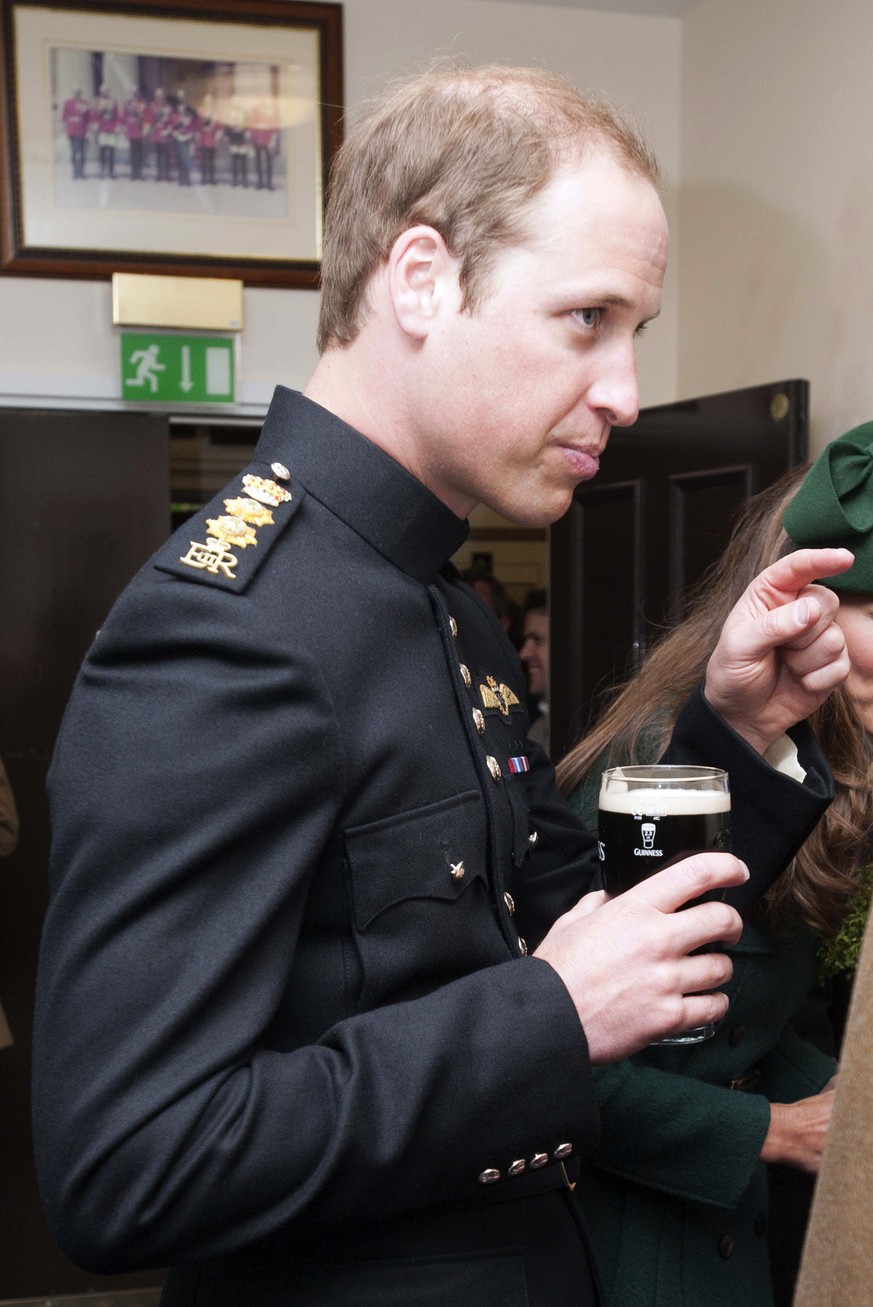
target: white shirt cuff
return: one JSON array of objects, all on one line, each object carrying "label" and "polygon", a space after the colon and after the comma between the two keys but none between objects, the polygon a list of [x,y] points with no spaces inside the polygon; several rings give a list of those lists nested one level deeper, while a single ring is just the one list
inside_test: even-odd
[{"label": "white shirt cuff", "polygon": [[763,754],[765,761],[782,773],[801,783],[806,780],[806,772],[800,763],[797,748],[789,736],[785,734],[772,743]]}]

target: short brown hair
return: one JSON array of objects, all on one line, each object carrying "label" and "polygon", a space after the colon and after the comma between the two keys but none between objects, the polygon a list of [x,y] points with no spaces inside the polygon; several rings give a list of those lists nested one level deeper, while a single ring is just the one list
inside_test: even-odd
[{"label": "short brown hair", "polygon": [[545,187],[560,164],[598,148],[608,150],[624,167],[658,185],[658,167],[650,147],[635,128],[602,99],[582,96],[565,78],[537,69],[486,66],[466,69],[437,69],[390,86],[349,134],[334,161],[325,225],[318,349],[353,341],[361,326],[366,288],[371,275],[388,257],[393,243],[405,229],[420,223],[435,227],[459,262],[464,309],[473,309],[481,298],[488,267],[497,249],[521,239],[525,206]]}]

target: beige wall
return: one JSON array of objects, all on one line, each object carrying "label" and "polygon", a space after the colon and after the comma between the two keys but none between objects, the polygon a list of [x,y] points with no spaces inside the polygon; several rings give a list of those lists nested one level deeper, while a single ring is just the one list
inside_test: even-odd
[{"label": "beige wall", "polygon": [[[578,84],[601,90],[634,111],[651,137],[672,185],[678,177],[681,26],[678,20],[588,13],[556,6],[507,3],[490,0],[344,0],[346,99],[351,114],[361,99],[376,92],[385,79],[422,66],[438,55],[464,56],[474,62],[540,63],[567,74]],[[39,397],[115,403],[120,391],[117,345],[111,323],[109,283],[0,278],[0,402],[32,402]],[[264,407],[277,380],[293,386],[303,385],[315,360],[313,345],[318,299],[315,291],[251,290],[245,292],[240,396],[246,408]],[[663,319],[647,333],[641,349],[641,379],[646,403],[666,402],[674,397],[677,371],[676,280],[671,281]]]},{"label": "beige wall", "polygon": [[873,169],[869,147],[873,122],[869,67],[873,44],[873,6],[866,0],[707,0],[683,21],[681,212],[683,240],[679,281],[680,307],[679,396],[689,396],[796,375],[811,381],[812,451],[854,424],[873,417]]}]

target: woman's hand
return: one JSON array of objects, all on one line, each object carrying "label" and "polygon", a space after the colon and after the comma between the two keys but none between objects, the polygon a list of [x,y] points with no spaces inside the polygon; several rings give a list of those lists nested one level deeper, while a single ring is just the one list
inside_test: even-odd
[{"label": "woman's hand", "polygon": [[790,1104],[772,1103],[770,1124],[761,1152],[761,1161],[782,1163],[810,1173],[818,1173],[832,1111],[836,1078],[832,1077],[824,1089],[815,1095]]}]

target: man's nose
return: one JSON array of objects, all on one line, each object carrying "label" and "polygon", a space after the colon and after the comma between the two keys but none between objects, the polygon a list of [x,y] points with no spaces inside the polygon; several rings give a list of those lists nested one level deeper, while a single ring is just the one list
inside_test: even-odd
[{"label": "man's nose", "polygon": [[609,425],[621,427],[632,425],[637,419],[639,412],[639,396],[636,363],[632,345],[611,352],[607,359],[602,374],[589,391],[589,404],[599,410]]}]

